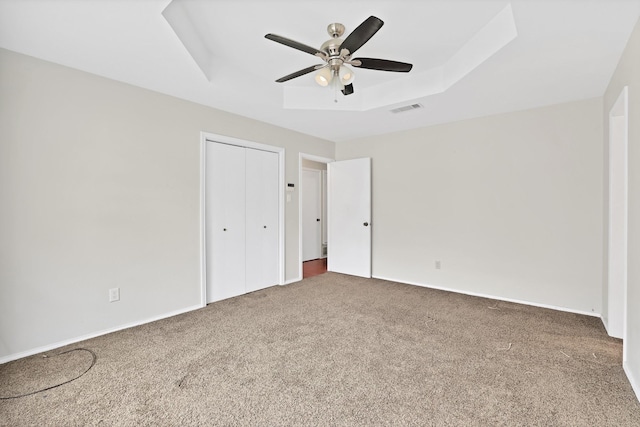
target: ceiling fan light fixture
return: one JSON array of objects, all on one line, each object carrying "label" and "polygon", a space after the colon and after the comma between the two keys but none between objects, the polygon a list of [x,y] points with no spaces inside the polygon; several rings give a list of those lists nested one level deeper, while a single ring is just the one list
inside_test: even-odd
[{"label": "ceiling fan light fixture", "polygon": [[347,85],[352,83],[355,77],[353,70],[352,70],[346,66],[341,66],[339,70],[339,75],[340,81],[343,85]]},{"label": "ceiling fan light fixture", "polygon": [[333,75],[332,71],[330,67],[324,67],[319,70],[318,71],[315,76],[315,81],[321,86],[328,86],[330,83],[333,77]]}]

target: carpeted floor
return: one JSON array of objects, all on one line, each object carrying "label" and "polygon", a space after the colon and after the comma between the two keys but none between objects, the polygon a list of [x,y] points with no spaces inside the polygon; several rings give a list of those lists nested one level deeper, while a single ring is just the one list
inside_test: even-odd
[{"label": "carpeted floor", "polygon": [[92,353],[78,350],[55,357],[60,351],[83,347],[97,354],[97,362],[86,374],[68,384],[19,399],[0,400],[0,426],[63,426],[116,425],[145,426],[220,425],[281,426],[292,425],[559,426],[640,426],[640,406],[621,368],[621,341],[607,337],[600,319],[382,281],[329,273],[283,287],[275,287],[213,304],[193,312],[92,339],[42,355],[26,358],[0,366],[0,396],[25,393],[76,377],[92,364]]}]

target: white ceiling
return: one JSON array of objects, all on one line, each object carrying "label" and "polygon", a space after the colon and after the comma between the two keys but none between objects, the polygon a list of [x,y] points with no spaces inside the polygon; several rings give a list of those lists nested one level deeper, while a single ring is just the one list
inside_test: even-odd
[{"label": "white ceiling", "polygon": [[[640,13],[640,0],[427,0],[357,1],[175,0],[172,6],[193,29],[179,37],[162,13],[171,1],[167,0],[0,0],[0,47],[231,112],[332,141],[342,141],[464,119],[594,97],[602,95]],[[415,68],[408,74],[356,69],[355,94],[334,102],[335,91],[315,85],[312,73],[279,85],[275,79],[320,62],[310,55],[263,38],[266,33],[275,33],[317,48],[329,38],[325,27],[334,21],[346,25],[345,36],[371,14],[381,18],[386,25],[353,56],[374,57],[413,63]],[[392,108],[420,102],[426,108],[393,115]],[[209,61],[203,70],[196,61],[198,55]],[[451,73],[454,64],[463,72]]]}]

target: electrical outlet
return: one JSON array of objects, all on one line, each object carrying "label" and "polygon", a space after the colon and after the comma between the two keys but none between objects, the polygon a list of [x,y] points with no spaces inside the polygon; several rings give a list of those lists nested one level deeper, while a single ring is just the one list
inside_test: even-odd
[{"label": "electrical outlet", "polygon": [[441,262],[440,260],[436,260],[435,263],[435,269],[441,269]]},{"label": "electrical outlet", "polygon": [[119,288],[113,288],[109,289],[109,302],[113,302],[121,300],[120,299],[120,297]]}]

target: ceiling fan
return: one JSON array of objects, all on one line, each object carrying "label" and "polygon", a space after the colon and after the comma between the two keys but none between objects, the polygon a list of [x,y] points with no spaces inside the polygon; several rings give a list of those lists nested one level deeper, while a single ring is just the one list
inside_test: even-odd
[{"label": "ceiling fan", "polygon": [[359,68],[395,72],[409,72],[412,68],[412,64],[382,59],[370,58],[352,58],[353,54],[361,47],[383,26],[384,22],[375,16],[370,16],[343,40],[339,38],[344,34],[345,28],[343,24],[335,23],[329,25],[326,30],[332,38],[327,41],[318,49],[284,37],[269,33],[264,36],[268,39],[318,57],[323,60],[324,64],[314,65],[282,77],[275,81],[280,83],[317,71],[315,81],[322,86],[327,86],[333,81],[339,82],[343,95],[349,95],[354,92],[353,85],[354,73],[347,65]]}]

